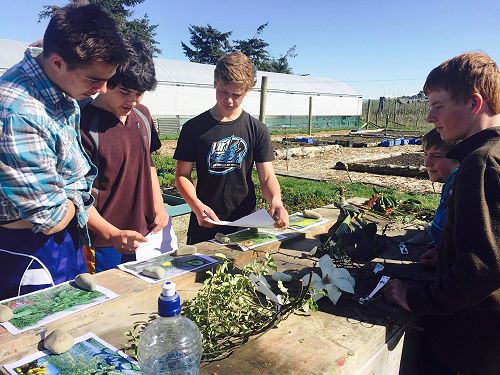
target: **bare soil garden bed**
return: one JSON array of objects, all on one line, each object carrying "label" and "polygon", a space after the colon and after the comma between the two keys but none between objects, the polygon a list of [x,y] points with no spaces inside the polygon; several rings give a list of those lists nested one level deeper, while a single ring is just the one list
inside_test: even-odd
[{"label": "bare soil garden bed", "polygon": [[[420,146],[414,145],[404,145],[406,146],[353,148],[349,147],[321,148],[314,152],[312,157],[292,157],[288,159],[276,159],[273,163],[276,172],[285,174],[289,171],[299,175],[311,175],[321,179],[339,183],[357,182],[389,187],[402,191],[413,192],[429,192],[439,193],[441,189],[441,184],[434,184],[426,179],[383,175],[339,170],[332,169],[338,161],[348,162],[372,163],[419,166],[423,164],[423,154]],[[174,229],[179,237],[179,242],[184,243],[189,215],[174,217]],[[161,154],[173,156],[177,142],[173,141],[162,141]],[[282,147],[282,135],[272,137],[276,149]],[[174,190],[168,194],[175,194]]]},{"label": "bare soil garden bed", "polygon": [[[440,192],[441,184],[433,184],[426,179],[381,175],[358,172],[349,172],[333,169],[338,161],[349,163],[355,162],[362,163],[385,163],[389,160],[394,164],[400,165],[408,160],[409,165],[423,165],[421,147],[417,145],[403,145],[405,146],[355,148],[339,146],[333,149],[315,151],[312,157],[292,157],[288,159],[277,159],[273,163],[276,172],[285,174],[289,171],[300,174],[316,175],[318,178],[338,183],[357,182],[389,187],[402,191],[413,192]],[[160,151],[163,155],[173,156],[177,141],[162,141],[162,147]],[[284,135],[272,136],[273,144],[280,144]],[[408,154],[412,156],[401,156]]]}]

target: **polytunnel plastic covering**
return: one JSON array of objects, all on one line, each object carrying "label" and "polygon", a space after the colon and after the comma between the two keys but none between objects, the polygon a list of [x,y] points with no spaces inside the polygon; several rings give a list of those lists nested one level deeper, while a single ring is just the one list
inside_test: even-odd
[{"label": "polytunnel plastic covering", "polygon": [[[257,84],[255,89],[260,90],[261,78],[264,75],[268,76],[268,81],[267,88],[269,92],[274,92],[296,94],[315,95],[350,96],[361,97],[352,88],[345,84],[334,79],[266,72],[259,71],[257,77]],[[156,75],[160,85],[188,86],[199,87],[213,87],[213,76],[214,66],[205,64],[194,63],[186,61],[176,60],[161,58],[155,58]],[[0,72],[3,72],[22,59],[24,51],[30,43],[11,40],[0,39]]]}]

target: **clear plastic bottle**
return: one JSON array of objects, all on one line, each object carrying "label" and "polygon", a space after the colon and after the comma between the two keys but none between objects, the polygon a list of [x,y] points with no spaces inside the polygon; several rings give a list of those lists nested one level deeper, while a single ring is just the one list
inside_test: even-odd
[{"label": "clear plastic bottle", "polygon": [[202,342],[200,333],[196,325],[189,319],[180,315],[181,308],[179,296],[176,292],[176,285],[172,282],[165,282],[162,286],[162,292],[158,300],[158,312],[160,317],[147,326],[141,336],[138,347],[138,359],[142,374],[149,375],[198,375],[199,371],[202,352]]}]

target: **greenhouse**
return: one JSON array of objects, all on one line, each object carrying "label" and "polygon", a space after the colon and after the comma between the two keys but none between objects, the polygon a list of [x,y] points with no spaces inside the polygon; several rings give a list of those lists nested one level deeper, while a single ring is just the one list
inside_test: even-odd
[{"label": "greenhouse", "polygon": [[[332,79],[307,76],[293,75],[258,71],[257,84],[244,101],[244,109],[255,117],[259,117],[262,76],[267,76],[267,90],[264,122],[271,128],[296,130],[308,127],[310,112],[311,114],[311,126],[316,129],[356,128],[362,111],[362,97],[346,84]],[[147,93],[142,102],[149,108],[161,134],[177,133],[186,121],[211,107],[215,102],[215,92],[213,86],[213,76],[214,66],[172,59],[156,58],[155,62],[158,85],[155,91]],[[0,39],[0,74],[22,59],[24,51],[29,43],[11,40]]]}]

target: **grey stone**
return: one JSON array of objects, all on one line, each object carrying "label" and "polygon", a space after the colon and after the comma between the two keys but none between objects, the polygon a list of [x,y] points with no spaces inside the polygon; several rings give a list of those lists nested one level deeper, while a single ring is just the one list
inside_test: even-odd
[{"label": "grey stone", "polygon": [[13,318],[13,312],[8,306],[0,304],[0,322],[6,322]]},{"label": "grey stone", "polygon": [[75,284],[80,288],[89,291],[95,291],[96,289],[96,283],[92,275],[88,273],[83,273],[78,275],[75,279]]},{"label": "grey stone", "polygon": [[312,210],[307,209],[303,210],[303,215],[305,218],[309,218],[318,219],[322,217],[323,216],[319,213],[313,210]]},{"label": "grey stone", "polygon": [[71,349],[74,344],[74,338],[69,334],[61,329],[56,329],[45,338],[44,343],[44,347],[48,350],[54,354],[61,354]]},{"label": "grey stone", "polygon": [[142,270],[142,274],[146,276],[151,277],[157,279],[161,279],[166,276],[165,275],[166,272],[164,268],[157,266],[148,266]]},{"label": "grey stone", "polygon": [[232,242],[231,241],[230,238],[225,235],[226,234],[220,233],[216,233],[215,238],[215,240],[219,242],[224,244],[228,244]]}]

